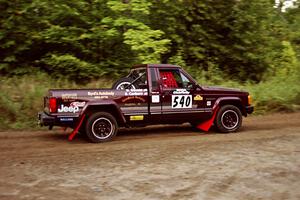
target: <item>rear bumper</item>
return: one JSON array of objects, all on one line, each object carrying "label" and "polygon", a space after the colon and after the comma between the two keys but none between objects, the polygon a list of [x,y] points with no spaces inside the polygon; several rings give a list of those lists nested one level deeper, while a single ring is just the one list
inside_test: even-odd
[{"label": "rear bumper", "polygon": [[72,115],[63,116],[49,115],[48,113],[44,112],[39,112],[38,115],[38,124],[41,126],[51,126],[49,127],[56,126],[73,127],[76,122],[78,119],[78,115]]},{"label": "rear bumper", "polygon": [[246,106],[245,109],[246,109],[246,113],[249,114],[253,113],[254,111],[254,106]]},{"label": "rear bumper", "polygon": [[43,112],[39,112],[38,115],[38,124],[42,126],[53,126],[55,124],[56,118],[47,114],[48,113]]}]

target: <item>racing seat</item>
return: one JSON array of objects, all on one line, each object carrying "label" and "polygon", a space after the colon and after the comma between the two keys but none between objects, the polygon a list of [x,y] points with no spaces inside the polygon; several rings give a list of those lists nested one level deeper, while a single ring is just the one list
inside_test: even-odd
[{"label": "racing seat", "polygon": [[178,85],[176,81],[172,72],[160,72],[160,76],[162,79],[162,83],[164,88],[177,88],[178,86]]}]

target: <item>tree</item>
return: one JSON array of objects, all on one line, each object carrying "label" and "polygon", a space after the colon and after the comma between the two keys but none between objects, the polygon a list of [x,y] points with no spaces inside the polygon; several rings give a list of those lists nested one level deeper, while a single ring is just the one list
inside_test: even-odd
[{"label": "tree", "polygon": [[157,29],[163,30],[171,41],[170,51],[164,57],[164,62],[168,62],[169,59],[173,60],[180,57],[184,59],[184,63],[195,71],[208,70],[212,68],[223,71],[227,78],[234,78],[240,80],[246,80],[251,79],[257,81],[261,80],[265,72],[271,64],[274,57],[274,47],[281,44],[279,40],[272,35],[270,27],[273,18],[276,13],[272,3],[268,0],[240,1],[233,0],[225,1],[219,1],[207,0],[199,2],[195,0],[181,1],[175,1],[166,0],[164,1],[153,1],[153,13],[151,13],[151,26]]},{"label": "tree", "polygon": [[175,1],[167,0],[87,0],[70,1],[48,0],[18,0],[14,1],[0,0],[0,7],[2,11],[0,15],[0,73],[6,75],[30,73],[38,70],[42,70],[55,77],[61,76],[79,80],[99,77],[105,74],[111,76],[125,73],[131,65],[138,63],[170,63],[182,65],[196,74],[203,71],[220,71],[223,77],[244,81],[248,80],[261,81],[270,71],[274,71],[278,65],[277,61],[285,48],[283,41],[290,42],[294,49],[299,52],[299,22],[298,8],[280,14],[274,6],[274,2],[269,0],[238,1],[234,0],[223,1],[209,0],[200,1],[196,0]]},{"label": "tree", "polygon": [[109,17],[104,18],[102,22],[106,23],[113,30],[118,30],[120,34],[124,39],[124,43],[130,46],[131,50],[137,54],[136,63],[159,63],[161,59],[160,55],[168,51],[167,45],[170,41],[167,39],[163,39],[164,32],[160,30],[154,30],[149,27],[146,23],[148,20],[148,16],[150,13],[150,6],[152,5],[149,1],[145,0],[133,0],[124,2],[114,1],[107,1],[108,6],[112,10],[114,15]]}]

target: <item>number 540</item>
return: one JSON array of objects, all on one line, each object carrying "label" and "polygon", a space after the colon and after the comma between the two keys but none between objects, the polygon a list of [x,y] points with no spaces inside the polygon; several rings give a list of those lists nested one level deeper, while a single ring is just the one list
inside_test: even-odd
[{"label": "number 540", "polygon": [[191,108],[192,106],[192,95],[172,95],[172,108]]}]

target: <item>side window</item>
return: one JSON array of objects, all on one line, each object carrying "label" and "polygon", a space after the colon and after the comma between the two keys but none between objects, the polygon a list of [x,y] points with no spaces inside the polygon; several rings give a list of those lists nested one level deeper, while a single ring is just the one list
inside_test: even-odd
[{"label": "side window", "polygon": [[160,70],[160,76],[162,80],[163,89],[164,88],[170,89],[173,88],[188,88],[190,81],[188,78],[177,69],[170,69],[166,70]]},{"label": "side window", "polygon": [[189,88],[191,85],[191,81],[182,73],[180,73],[182,81],[182,84],[183,88]]}]

